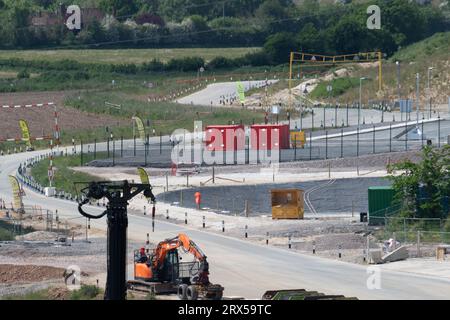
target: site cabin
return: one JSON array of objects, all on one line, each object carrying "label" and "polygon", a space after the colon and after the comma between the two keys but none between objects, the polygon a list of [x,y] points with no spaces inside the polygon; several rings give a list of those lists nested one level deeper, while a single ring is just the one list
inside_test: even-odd
[{"label": "site cabin", "polygon": [[245,127],[242,125],[210,125],[205,128],[206,136],[206,146],[208,151],[230,151],[245,150]]},{"label": "site cabin", "polygon": [[304,191],[299,189],[275,189],[271,190],[272,212],[272,219],[304,219]]},{"label": "site cabin", "polygon": [[291,132],[290,130],[290,135],[291,147],[295,149],[296,148],[304,148],[306,143],[305,132],[300,130],[292,130]]},{"label": "site cabin", "polygon": [[[289,125],[285,124],[259,124],[257,125],[253,125],[250,127],[251,131],[250,139],[251,149],[254,150],[271,150],[290,149],[290,136]],[[277,142],[276,136],[278,136],[278,140]]]}]

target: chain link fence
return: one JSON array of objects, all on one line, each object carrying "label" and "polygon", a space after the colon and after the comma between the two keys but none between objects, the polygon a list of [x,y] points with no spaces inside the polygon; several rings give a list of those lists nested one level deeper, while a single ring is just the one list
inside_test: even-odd
[{"label": "chain link fence", "polygon": [[5,202],[0,199],[0,220],[6,224],[12,226],[12,228],[8,228],[12,237],[19,236],[35,231],[44,231],[54,233],[56,233],[56,241],[66,242],[68,237],[74,237],[74,234],[71,230],[70,224],[71,220],[80,220],[80,224],[82,224],[81,220],[85,219],[86,241],[88,238],[88,229],[90,229],[90,225],[89,220],[81,217],[69,218],[63,218],[59,215],[57,210],[53,211],[48,209],[44,209],[39,206],[24,206],[21,214],[19,214],[17,210],[11,206],[5,205]]},{"label": "chain link fence", "polygon": [[370,218],[380,222],[385,227],[374,227],[374,235],[377,241],[384,241],[392,239],[407,247],[409,252],[410,257],[435,256],[437,246],[442,245],[450,245],[450,220],[437,218],[417,218],[395,217],[372,217]]},{"label": "chain link fence", "polygon": [[[103,160],[95,157],[93,163],[99,166],[134,166],[169,167],[174,163],[181,165],[208,165],[212,161],[217,165],[223,165],[267,163],[336,159],[378,154],[419,150],[426,145],[431,145],[439,148],[448,142],[450,134],[450,121],[439,118],[431,122],[420,120],[418,126],[415,121],[411,122],[369,125],[365,124],[358,128],[351,130],[339,126],[326,129],[306,132],[306,143],[302,145],[291,144],[289,149],[255,150],[247,136],[242,148],[232,151],[211,151],[206,148],[204,139],[191,141],[183,139],[179,142],[175,141],[167,141],[167,137],[147,136],[145,144],[141,139],[135,138],[124,142],[121,138],[117,140],[108,140],[106,144],[106,150]],[[90,147],[91,152],[98,147]],[[87,157],[82,162],[87,163]]]}]

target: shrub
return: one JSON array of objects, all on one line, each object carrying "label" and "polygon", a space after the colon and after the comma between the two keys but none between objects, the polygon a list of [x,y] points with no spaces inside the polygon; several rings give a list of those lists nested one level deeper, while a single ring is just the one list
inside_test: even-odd
[{"label": "shrub", "polygon": [[10,241],[14,240],[14,237],[11,231],[1,228],[0,229],[0,241]]},{"label": "shrub", "polygon": [[149,62],[145,63],[143,63],[141,67],[142,71],[146,72],[153,71],[153,72],[164,71],[165,67],[164,63],[158,60],[154,59]]},{"label": "shrub", "polygon": [[27,70],[23,70],[21,71],[17,74],[17,78],[20,79],[26,79],[30,78],[30,74]]},{"label": "shrub", "polygon": [[129,74],[136,74],[138,70],[137,66],[134,64],[121,64],[117,65],[112,65],[111,67],[111,71],[116,73]]},{"label": "shrub", "polygon": [[268,54],[264,51],[257,51],[257,52],[245,54],[244,58],[250,66],[260,66],[269,65],[270,63],[270,58]]},{"label": "shrub", "polygon": [[82,285],[80,289],[72,292],[70,298],[72,300],[91,300],[95,298],[100,294],[100,290],[97,286],[93,285]]},{"label": "shrub", "polygon": [[88,80],[90,79],[90,75],[86,72],[82,71],[78,71],[74,73],[72,78],[75,80]]},{"label": "shrub", "polygon": [[173,71],[180,71],[184,72],[189,71],[197,71],[200,67],[204,66],[205,62],[203,58],[197,57],[186,57],[184,58],[175,58],[170,60],[167,64],[167,69]]},{"label": "shrub", "polygon": [[236,60],[220,56],[220,57],[213,58],[207,65],[208,69],[222,69],[234,67],[236,66]]}]

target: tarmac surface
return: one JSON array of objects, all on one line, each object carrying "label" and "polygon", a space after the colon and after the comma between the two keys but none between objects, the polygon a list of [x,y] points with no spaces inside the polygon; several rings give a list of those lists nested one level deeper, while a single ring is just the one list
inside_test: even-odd
[{"label": "tarmac surface", "polygon": [[[308,197],[313,207],[317,213],[336,214],[351,213],[353,208],[354,213],[367,212],[368,208],[368,194],[367,189],[371,186],[382,186],[391,185],[390,180],[383,178],[353,178],[347,179],[312,181],[295,183],[273,184],[263,184],[248,186],[242,186],[238,185],[230,186],[205,187],[186,189],[168,192],[164,194],[159,195],[160,200],[170,203],[176,203],[189,208],[195,208],[194,195],[196,192],[200,192],[202,196],[202,207],[220,213],[233,215],[244,213],[245,201],[248,201],[250,208],[250,216],[267,215],[271,214],[271,200],[270,189],[300,189],[306,191],[305,197],[309,195]],[[308,207],[305,203],[305,213],[315,213]],[[183,198],[183,204],[180,203],[181,197]]]}]

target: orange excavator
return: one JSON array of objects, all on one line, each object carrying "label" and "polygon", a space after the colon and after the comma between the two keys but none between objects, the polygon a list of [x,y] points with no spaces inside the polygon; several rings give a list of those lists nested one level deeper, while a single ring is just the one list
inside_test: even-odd
[{"label": "orange excavator", "polygon": [[[146,250],[145,248],[135,251],[134,264],[134,280],[128,281],[128,288],[134,290],[149,292],[156,294],[162,294],[177,293],[178,297],[183,300],[211,299],[218,300],[222,298],[224,288],[220,285],[210,283],[209,278],[209,267],[206,256],[198,246],[185,234],[180,234],[176,237],[162,241],[152,250]],[[181,262],[182,258],[179,254],[179,249],[194,256],[194,262]]]}]

